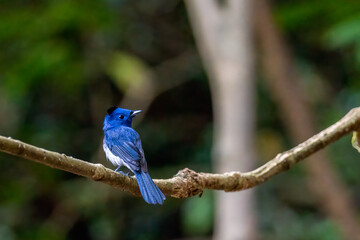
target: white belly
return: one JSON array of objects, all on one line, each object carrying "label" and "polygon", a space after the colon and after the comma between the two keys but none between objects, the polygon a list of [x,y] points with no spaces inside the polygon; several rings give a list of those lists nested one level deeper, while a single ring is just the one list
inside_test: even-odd
[{"label": "white belly", "polygon": [[128,169],[132,171],[131,169],[126,162],[124,162],[121,158],[114,155],[110,150],[104,142],[103,145],[103,149],[105,153],[107,159],[115,166],[123,166],[123,165],[127,167]]}]

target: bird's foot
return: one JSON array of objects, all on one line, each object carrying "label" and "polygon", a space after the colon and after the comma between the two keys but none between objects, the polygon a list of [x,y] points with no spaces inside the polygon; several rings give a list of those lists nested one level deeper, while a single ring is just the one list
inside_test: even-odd
[{"label": "bird's foot", "polygon": [[129,172],[125,173],[122,171],[120,171],[118,172],[124,175],[130,177]]},{"label": "bird's foot", "polygon": [[121,166],[118,166],[114,171],[121,174],[129,177],[130,179],[131,177],[130,175],[129,172],[125,173],[123,171],[119,170]]},{"label": "bird's foot", "polygon": [[122,171],[117,171],[117,172],[130,178],[131,177],[129,173],[130,172],[125,173]]}]

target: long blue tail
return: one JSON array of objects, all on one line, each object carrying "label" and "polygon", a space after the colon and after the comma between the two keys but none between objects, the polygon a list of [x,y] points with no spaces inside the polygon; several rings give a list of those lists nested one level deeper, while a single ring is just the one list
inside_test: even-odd
[{"label": "long blue tail", "polygon": [[147,172],[139,171],[134,171],[139,187],[140,191],[145,201],[150,204],[163,204],[163,203],[166,198],[159,188],[157,187]]}]

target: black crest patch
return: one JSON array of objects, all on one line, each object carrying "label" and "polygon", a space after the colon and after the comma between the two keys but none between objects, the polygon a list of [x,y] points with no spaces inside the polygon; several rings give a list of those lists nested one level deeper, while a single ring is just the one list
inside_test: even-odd
[{"label": "black crest patch", "polygon": [[107,111],[107,112],[109,115],[113,113],[112,112],[116,110],[118,108],[115,106],[110,107]]}]

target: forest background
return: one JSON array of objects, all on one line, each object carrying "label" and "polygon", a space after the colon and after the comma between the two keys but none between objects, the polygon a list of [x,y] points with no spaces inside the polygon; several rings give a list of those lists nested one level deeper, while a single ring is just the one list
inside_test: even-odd
[{"label": "forest background", "polygon": [[[113,168],[106,160],[101,148],[103,119],[107,108],[112,105],[145,110],[141,118],[135,120],[135,127],[140,134],[151,174],[155,178],[169,178],[185,167],[202,172],[218,172],[213,160],[214,119],[217,115],[212,106],[216,100],[209,79],[212,73],[207,70],[204,54],[199,54],[200,39],[194,36],[194,18],[188,17],[192,7],[182,1],[147,0],[133,1],[122,0],[52,1],[0,1],[0,133],[34,145]],[[250,58],[253,64],[250,82],[254,85],[252,103],[254,136],[252,168],[263,164],[306,138],[297,135],[296,129],[309,127],[313,134],[335,122],[360,102],[360,1],[292,0],[271,1],[271,8],[251,3],[249,19]],[[219,229],[219,215],[215,192],[207,190],[202,196],[179,200],[168,197],[164,206],[148,206],[142,199],[75,175],[0,153],[0,239],[178,239],[211,238]],[[326,166],[319,171],[315,166],[299,164],[253,190],[255,204],[250,203],[248,218],[254,219],[253,230],[259,239],[346,239],[359,229],[344,229],[341,204],[326,206],[322,204],[336,195],[345,196],[345,211],[350,209],[352,214],[344,216],[354,226],[358,225],[360,194],[359,155],[350,145],[350,136],[340,140],[327,149]],[[284,107],[287,101],[279,87],[302,96],[306,108]],[[330,187],[328,192],[317,191],[329,186],[310,187],[316,181],[314,174],[323,179],[335,179],[337,188]],[[272,85],[282,74],[283,64],[291,62],[291,81]],[[309,116],[311,123],[300,126],[291,122],[293,113]],[[218,8],[226,7],[227,1],[220,1]],[[317,155],[308,161],[317,161]]]}]

